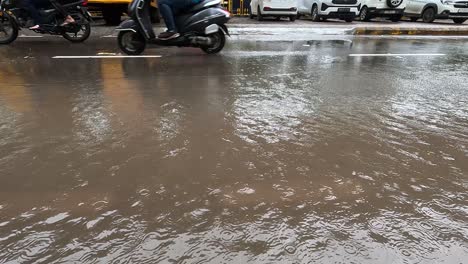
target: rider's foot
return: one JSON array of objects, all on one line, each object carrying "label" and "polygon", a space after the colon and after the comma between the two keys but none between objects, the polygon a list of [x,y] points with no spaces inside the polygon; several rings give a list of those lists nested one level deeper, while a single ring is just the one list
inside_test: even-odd
[{"label": "rider's foot", "polygon": [[35,25],[33,26],[28,28],[31,30],[35,30],[40,29],[40,25]]},{"label": "rider's foot", "polygon": [[75,23],[75,21],[71,16],[67,16],[63,23],[62,22],[61,26],[65,26],[69,24]]},{"label": "rider's foot", "polygon": [[158,39],[165,40],[173,39],[179,37],[180,35],[180,34],[176,32],[175,32],[168,31],[164,32],[158,35]]}]

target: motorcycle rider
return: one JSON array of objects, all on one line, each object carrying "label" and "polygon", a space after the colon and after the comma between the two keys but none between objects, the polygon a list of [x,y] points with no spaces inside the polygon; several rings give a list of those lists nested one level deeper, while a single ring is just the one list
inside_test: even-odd
[{"label": "motorcycle rider", "polygon": [[31,27],[28,29],[35,30],[40,29],[40,25],[42,20],[40,14],[38,10],[37,5],[44,5],[50,3],[53,5],[53,6],[65,19],[61,25],[61,26],[65,26],[71,23],[74,23],[75,21],[69,14],[63,6],[55,0],[45,0],[47,1],[39,0],[23,0],[23,7],[30,15],[33,20],[34,24],[35,25]]},{"label": "motorcycle rider", "polygon": [[160,13],[164,20],[168,30],[158,35],[158,39],[167,40],[176,38],[180,36],[176,27],[174,13],[176,14],[197,4],[204,0],[158,0],[158,5]]}]

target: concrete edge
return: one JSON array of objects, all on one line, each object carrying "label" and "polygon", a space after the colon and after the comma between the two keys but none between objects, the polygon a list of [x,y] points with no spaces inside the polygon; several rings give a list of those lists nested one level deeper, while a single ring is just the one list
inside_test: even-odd
[{"label": "concrete edge", "polygon": [[421,35],[444,36],[468,36],[468,27],[464,28],[453,27],[447,28],[405,28],[401,27],[393,28],[374,28],[362,27],[358,27],[354,29],[353,35]]}]

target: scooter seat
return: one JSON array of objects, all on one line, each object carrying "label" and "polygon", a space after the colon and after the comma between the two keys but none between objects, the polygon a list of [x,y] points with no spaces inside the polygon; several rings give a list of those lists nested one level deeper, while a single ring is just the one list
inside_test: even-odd
[{"label": "scooter seat", "polygon": [[203,1],[192,7],[185,12],[191,13],[202,9],[203,9],[214,6],[220,5],[221,3],[221,1],[219,0],[203,0]]}]

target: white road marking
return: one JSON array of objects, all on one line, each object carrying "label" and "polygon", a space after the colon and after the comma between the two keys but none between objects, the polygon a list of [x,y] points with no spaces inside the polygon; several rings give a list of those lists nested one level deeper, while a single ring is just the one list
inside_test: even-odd
[{"label": "white road marking", "polygon": [[108,59],[127,58],[160,58],[163,56],[157,55],[141,55],[137,56],[117,55],[113,56],[105,55],[99,55],[95,56],[55,56],[51,58],[56,59]]},{"label": "white road marking", "polygon": [[36,36],[30,35],[32,36],[24,35],[20,35],[19,38],[43,38],[43,36]]},{"label": "white road marking", "polygon": [[394,54],[388,53],[386,54],[349,54],[350,57],[395,57],[414,56],[446,56],[446,54],[438,53],[423,53],[417,54],[419,53],[411,54]]}]

